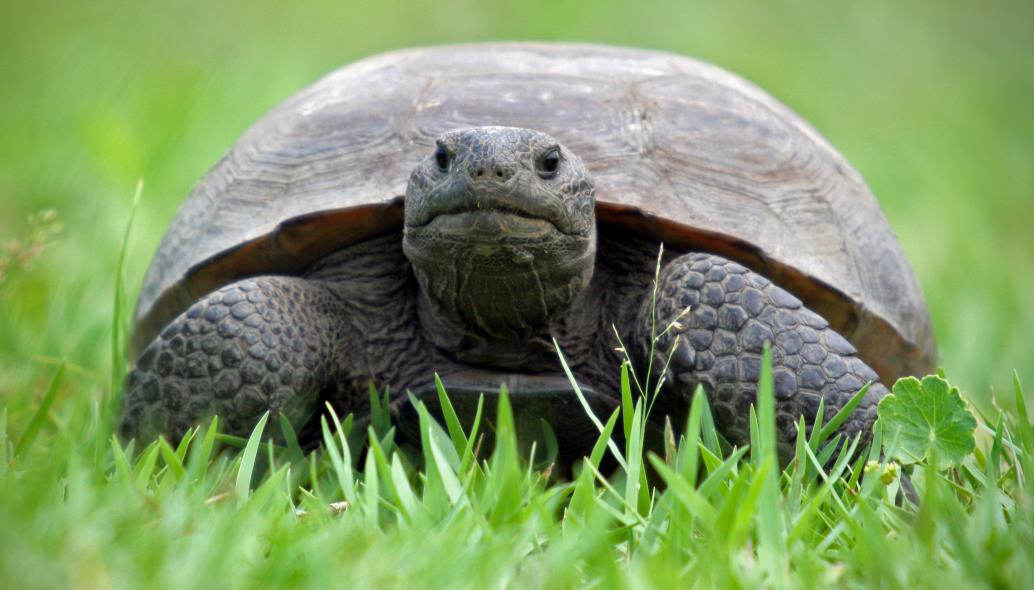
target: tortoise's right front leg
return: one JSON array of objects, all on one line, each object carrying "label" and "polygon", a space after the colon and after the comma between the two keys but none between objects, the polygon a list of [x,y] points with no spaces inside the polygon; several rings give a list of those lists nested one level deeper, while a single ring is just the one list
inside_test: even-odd
[{"label": "tortoise's right front leg", "polygon": [[287,277],[258,277],[231,284],[201,299],[166,327],[146,349],[127,378],[121,427],[122,436],[148,439],[163,434],[177,440],[189,428],[214,414],[219,416],[223,432],[246,436],[264,412],[284,412],[298,429],[314,413],[321,392],[335,384],[334,375],[340,370],[339,353],[346,330],[346,311],[341,302],[319,281]]},{"label": "tortoise's right front leg", "polygon": [[[784,463],[793,453],[798,420],[803,414],[809,434],[822,399],[827,421],[868,382],[873,382],[858,407],[839,430],[850,436],[861,432],[865,443],[870,437],[878,402],[887,392],[875,372],[859,358],[854,347],[797,298],[765,278],[732,261],[707,253],[691,253],[674,259],[665,266],[659,278],[656,307],[647,299],[640,309],[637,351],[641,367],[651,363],[657,378],[665,377],[665,387],[658,402],[677,414],[687,408],[698,384],[707,392],[720,431],[736,446],[750,443],[750,406],[755,403],[763,349],[766,343],[771,347],[778,443]],[[652,339],[654,331],[661,333],[656,342]]]}]

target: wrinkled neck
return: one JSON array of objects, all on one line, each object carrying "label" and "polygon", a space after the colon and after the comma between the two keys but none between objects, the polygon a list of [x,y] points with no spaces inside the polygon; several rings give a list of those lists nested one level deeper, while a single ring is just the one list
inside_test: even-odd
[{"label": "wrinkled neck", "polygon": [[489,265],[466,249],[460,248],[427,256],[422,252],[407,251],[420,287],[418,310],[424,332],[435,346],[462,362],[512,369],[533,370],[544,363],[550,368],[554,359],[552,340],[564,317],[583,299],[592,277],[595,263],[595,233],[574,256],[569,250],[563,257],[537,256],[511,245],[503,257],[494,256],[493,260],[503,259],[506,263]]}]

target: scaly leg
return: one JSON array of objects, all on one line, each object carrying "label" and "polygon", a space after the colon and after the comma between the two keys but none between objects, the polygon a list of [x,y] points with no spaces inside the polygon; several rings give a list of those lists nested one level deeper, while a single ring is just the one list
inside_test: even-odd
[{"label": "scaly leg", "polygon": [[239,281],[206,296],[169,324],[141,355],[127,379],[121,430],[125,437],[151,438],[161,433],[178,440],[186,430],[212,414],[219,415],[223,432],[246,436],[265,411],[284,412],[298,429],[311,416],[322,393],[329,387],[335,387],[333,376],[341,365],[337,352],[346,326],[342,303],[321,282],[296,278],[266,276]]},{"label": "scaly leg", "polygon": [[[733,443],[741,446],[749,442],[749,407],[755,403],[763,349],[767,341],[772,350],[777,429],[782,460],[792,457],[797,421],[802,414],[810,430],[822,398],[828,420],[868,382],[874,382],[859,406],[840,430],[851,436],[860,431],[867,442],[874,421],[877,402],[888,392],[874,371],[863,362],[852,345],[830,327],[825,320],[802,305],[801,301],[770,281],[736,263],[711,254],[693,253],[671,260],[660,273],[656,307],[656,331],[661,332],[687,308],[691,310],[653,348],[655,372],[664,367],[675,338],[680,340],[665,374],[666,382],[658,403],[665,409],[686,408],[698,384],[707,392],[719,430]],[[652,336],[651,303],[647,300],[640,308],[637,342],[641,365],[645,366]]]}]

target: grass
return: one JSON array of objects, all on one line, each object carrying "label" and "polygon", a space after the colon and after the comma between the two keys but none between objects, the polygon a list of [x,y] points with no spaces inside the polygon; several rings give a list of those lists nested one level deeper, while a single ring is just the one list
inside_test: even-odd
[{"label": "grass", "polygon": [[[820,416],[809,434],[801,417],[794,456],[783,468],[778,456],[771,358],[765,351],[748,447],[730,448],[716,429],[704,392],[696,391],[685,427],[665,426],[662,453],[649,452],[647,420],[662,384],[636,378],[627,361],[621,365],[621,405],[608,417],[594,416],[560,354],[571,384],[600,433],[591,453],[576,465],[571,479],[555,478],[553,460],[534,445],[522,454],[507,391],[502,391],[494,418],[481,422],[482,406],[468,431],[459,420],[440,381],[436,379],[444,427],[418,401],[419,444],[399,444],[384,395],[371,387],[371,417],[365,430],[349,415],[342,421],[330,406],[321,420],[323,446],[305,455],[288,420],[263,415],[247,440],[218,434],[218,418],[194,429],[174,445],[162,438],[141,448],[121,443],[114,430],[125,359],[114,349],[112,376],[100,399],[68,398],[55,407],[66,367],[62,362],[26,425],[11,428],[6,407],[0,411],[0,583],[9,588],[90,587],[326,587],[345,583],[357,587],[816,587],[1014,587],[1034,578],[1034,488],[1028,476],[1034,468],[1034,432],[1018,376],[1015,380],[1015,410],[982,417],[983,444],[953,463],[932,456],[906,468],[883,458],[895,456],[879,425],[870,448],[836,433],[869,387],[824,423]],[[116,277],[111,341],[124,341],[122,280]],[[490,427],[495,444],[486,456],[483,433]],[[601,467],[609,452],[614,469]]]},{"label": "grass", "polygon": [[[1021,586],[1031,579],[1031,426],[1019,382],[1034,383],[1028,335],[1034,332],[1034,257],[1027,220],[1034,216],[1034,118],[1028,116],[1034,81],[1029,49],[1031,2],[1000,0],[978,12],[963,4],[800,3],[676,3],[666,0],[491,3],[457,0],[398,3],[146,2],[15,2],[0,20],[1,111],[0,130],[0,579],[0,587],[121,587],[294,585],[417,586],[667,586],[678,580],[687,584],[847,585],[889,587]],[[938,471],[920,465],[912,475],[922,506],[894,504],[894,467],[877,465],[860,481],[857,466],[831,463],[820,447],[802,443],[786,473],[764,460],[767,410],[757,408],[758,447],[723,450],[704,405],[695,408],[681,441],[671,436],[656,459],[639,447],[602,443],[571,483],[545,477],[541,462],[525,463],[505,436],[493,456],[475,455],[468,431],[427,421],[421,449],[396,449],[384,421],[374,421],[376,446],[347,420],[327,425],[335,445],[307,459],[297,447],[228,440],[202,428],[186,446],[113,447],[110,424],[129,306],[160,236],[190,186],[253,120],[302,86],[343,63],[394,47],[484,39],[575,39],[663,49],[704,58],[753,80],[812,122],[863,173],[896,230],[928,298],[947,376],[983,414],[977,449],[960,467]],[[598,417],[602,428],[635,442],[647,410],[635,407],[631,374],[621,415]],[[139,178],[147,179],[128,249],[119,249]],[[617,472],[601,478],[592,469],[606,453],[622,457]]]},{"label": "grass", "polygon": [[[269,438],[276,424],[264,416],[246,442],[218,435],[218,420],[192,431],[175,447],[162,438],[140,449],[121,445],[102,406],[80,397],[51,406],[65,367],[59,367],[42,402],[25,429],[9,429],[6,410],[0,410],[0,574],[4,587],[325,587],[346,584],[356,587],[816,587],[1019,587],[1034,576],[1033,514],[1034,434],[1018,379],[1015,394],[1018,413],[1002,412],[982,423],[983,443],[957,466],[938,469],[934,459],[907,469],[918,495],[912,501],[900,493],[903,468],[881,460],[881,435],[868,451],[834,433],[850,408],[798,438],[794,458],[781,470],[777,457],[770,357],[766,354],[749,447],[730,449],[716,430],[704,395],[698,391],[678,439],[668,427],[663,454],[644,451],[648,397],[634,396],[626,364],[622,366],[623,404],[605,421],[597,419],[601,435],[570,481],[551,477],[552,466],[520,454],[512,411],[504,391],[491,424],[496,442],[489,456],[482,455],[480,420],[464,430],[442,391],[444,428],[418,403],[420,442],[414,447],[398,446],[383,403],[373,402],[375,415],[365,431],[330,410],[322,423],[323,447],[304,456],[285,421],[280,446]],[[620,420],[626,433],[623,449],[611,436]],[[600,472],[606,452],[617,460],[614,472]]]}]

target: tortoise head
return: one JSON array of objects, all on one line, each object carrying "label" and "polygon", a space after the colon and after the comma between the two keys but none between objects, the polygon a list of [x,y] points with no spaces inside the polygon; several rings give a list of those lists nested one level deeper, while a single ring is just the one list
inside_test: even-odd
[{"label": "tortoise head", "polygon": [[492,338],[529,337],[566,311],[587,286],[593,273],[596,239],[593,184],[581,160],[549,135],[528,129],[501,127],[478,127],[447,132],[438,138],[434,149],[413,171],[406,191],[404,249],[433,313],[468,335]]}]

